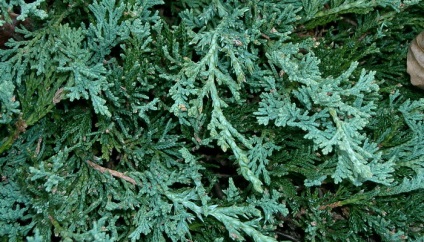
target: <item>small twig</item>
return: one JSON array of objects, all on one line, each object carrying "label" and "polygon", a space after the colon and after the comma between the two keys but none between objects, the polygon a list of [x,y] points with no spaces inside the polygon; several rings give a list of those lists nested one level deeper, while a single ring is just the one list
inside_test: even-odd
[{"label": "small twig", "polygon": [[324,210],[328,208],[332,208],[331,209],[342,206],[342,205],[341,201],[337,201],[339,202],[330,203],[332,204],[323,205],[319,207],[319,210]]},{"label": "small twig", "polygon": [[217,196],[219,199],[223,199],[224,197],[224,195],[221,187],[218,182],[216,183],[215,183],[213,187],[215,191]]},{"label": "small twig", "polygon": [[96,164],[93,162],[89,160],[85,161],[92,167],[96,170],[100,171],[102,173],[108,172],[109,173],[113,176],[116,177],[123,179],[135,185],[137,184],[135,180],[132,178],[128,176],[127,176],[123,173],[113,170],[106,168]]},{"label": "small twig", "polygon": [[287,234],[282,233],[278,231],[276,231],[277,234],[289,239],[290,239],[295,242],[299,242],[301,241],[297,239],[292,236],[291,236]]},{"label": "small twig", "polygon": [[56,104],[60,102],[63,98],[63,95],[62,94],[64,90],[63,86],[62,88],[60,88],[56,91],[52,100],[53,103]]},{"label": "small twig", "polygon": [[261,36],[269,41],[272,39],[267,35],[263,33],[261,33]]},{"label": "small twig", "polygon": [[355,21],[349,18],[345,17],[341,18],[346,22],[350,24],[355,27],[359,26],[358,25]]},{"label": "small twig", "polygon": [[36,157],[39,153],[40,153],[42,140],[42,137],[39,137],[35,152]]}]

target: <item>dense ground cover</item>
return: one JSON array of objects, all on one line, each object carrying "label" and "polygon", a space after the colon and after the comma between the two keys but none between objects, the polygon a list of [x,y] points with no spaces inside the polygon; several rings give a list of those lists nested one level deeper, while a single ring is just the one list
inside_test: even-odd
[{"label": "dense ground cover", "polygon": [[131,0],[66,1],[44,0],[27,1],[8,0],[0,2],[0,161],[0,237],[4,241],[191,241],[423,241],[424,195],[424,106],[423,91],[411,85],[406,70],[406,60],[409,44],[424,28],[424,5],[421,1],[363,0],[266,0],[183,0],[179,1]]}]

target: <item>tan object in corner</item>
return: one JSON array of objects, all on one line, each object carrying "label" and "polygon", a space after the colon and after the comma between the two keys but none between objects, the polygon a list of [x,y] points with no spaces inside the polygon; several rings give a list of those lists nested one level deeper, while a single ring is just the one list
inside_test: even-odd
[{"label": "tan object in corner", "polygon": [[413,40],[409,48],[407,56],[407,71],[409,74],[412,85],[416,86],[422,89],[424,89],[424,31],[423,31]]}]

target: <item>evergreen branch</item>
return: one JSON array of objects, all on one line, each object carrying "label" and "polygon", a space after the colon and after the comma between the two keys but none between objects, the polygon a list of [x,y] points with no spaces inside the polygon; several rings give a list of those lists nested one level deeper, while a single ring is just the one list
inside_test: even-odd
[{"label": "evergreen branch", "polygon": [[185,0],[181,1],[143,0],[69,0],[62,2],[58,0],[0,0],[0,60],[0,241],[169,241],[274,241],[284,239],[298,241],[362,241],[372,238],[385,241],[423,241],[422,228],[424,213],[424,98],[410,86],[405,67],[407,45],[424,26],[422,0],[283,0]]},{"label": "evergreen branch", "polygon": [[168,198],[175,202],[180,203],[194,212],[200,217],[201,214],[206,214],[214,217],[225,225],[229,232],[230,238],[234,240],[243,241],[244,237],[238,232],[241,230],[254,239],[255,242],[259,242],[266,241],[273,242],[277,240],[269,236],[264,235],[256,230],[253,226],[248,223],[240,221],[237,215],[244,214],[256,213],[260,212],[252,207],[247,208],[239,207],[228,207],[216,208],[216,206],[201,207],[192,202],[181,199],[177,194],[167,193]]},{"label": "evergreen branch", "polygon": [[373,7],[377,6],[378,4],[376,0],[371,1],[365,0],[359,0],[361,1],[357,1],[349,3],[349,1],[339,6],[330,9],[317,12],[314,17],[318,17],[317,18],[325,16],[330,15],[336,14],[348,11],[354,9],[362,9],[370,11]]}]

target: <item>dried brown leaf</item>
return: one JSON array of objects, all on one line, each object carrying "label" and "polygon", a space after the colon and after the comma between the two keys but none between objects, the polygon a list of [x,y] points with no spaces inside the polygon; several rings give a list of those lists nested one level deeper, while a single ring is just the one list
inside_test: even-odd
[{"label": "dried brown leaf", "polygon": [[408,51],[407,58],[407,71],[409,74],[412,85],[419,87],[419,88],[424,89],[424,32],[423,30],[411,43]]}]

